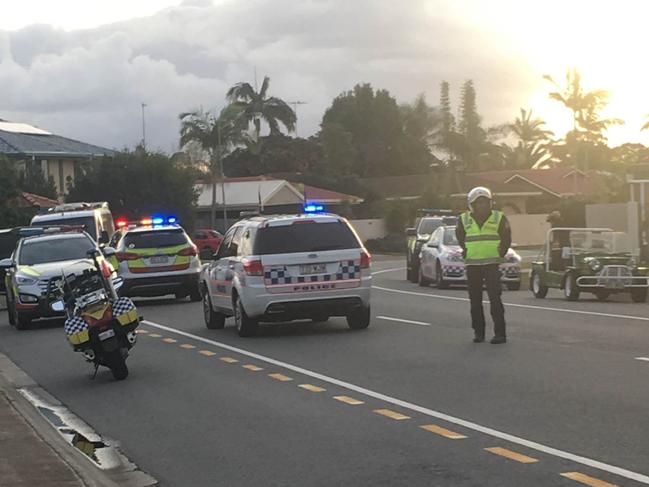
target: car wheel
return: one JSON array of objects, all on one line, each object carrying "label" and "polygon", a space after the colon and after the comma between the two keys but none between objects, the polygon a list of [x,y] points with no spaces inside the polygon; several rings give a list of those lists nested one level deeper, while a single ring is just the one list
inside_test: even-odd
[{"label": "car wheel", "polygon": [[30,317],[23,314],[19,312],[16,312],[16,328],[19,330],[25,330],[29,328],[31,326],[32,320]]},{"label": "car wheel", "polygon": [[418,274],[420,265],[419,264],[415,264],[415,262],[411,262],[411,267],[409,271],[408,280],[413,283],[416,283],[417,281]]},{"label": "car wheel", "polygon": [[442,267],[440,261],[436,261],[436,278],[435,282],[438,289],[447,289],[449,288],[449,284],[444,280],[443,276]]},{"label": "car wheel", "polygon": [[9,294],[7,294],[6,300],[8,319],[9,323],[11,326],[15,326],[16,322],[15,311],[13,302],[9,299]]},{"label": "car wheel", "polygon": [[370,306],[362,306],[361,308],[349,314],[346,318],[349,328],[355,330],[366,329],[370,324],[371,313]]},{"label": "car wheel", "polygon": [[430,283],[429,279],[424,276],[422,266],[419,267],[418,276],[418,282],[419,286],[424,287],[428,287]]},{"label": "car wheel", "polygon": [[647,301],[648,292],[648,288],[636,288],[631,290],[631,297],[634,303],[643,303]]},{"label": "car wheel", "polygon": [[516,282],[510,282],[506,283],[506,286],[509,291],[516,291],[520,290],[521,284],[520,280]]},{"label": "car wheel", "polygon": [[564,280],[564,294],[565,298],[569,301],[577,301],[580,295],[580,291],[578,286],[576,282],[576,279],[573,273],[568,273]]},{"label": "car wheel", "polygon": [[540,299],[545,298],[548,292],[548,287],[543,285],[540,274],[538,272],[534,271],[531,276],[530,281],[531,281],[530,286],[534,296]]},{"label": "car wheel", "polygon": [[610,295],[610,292],[606,291],[595,291],[594,293],[599,302],[606,302]]},{"label": "car wheel", "polygon": [[246,313],[240,298],[237,294],[234,299],[234,311],[235,323],[239,337],[250,337],[256,335],[258,328],[258,321],[249,317]]},{"label": "car wheel", "polygon": [[212,307],[211,299],[207,290],[206,290],[202,299],[203,305],[203,309],[205,324],[208,329],[220,329],[224,328],[225,320],[225,316],[221,313],[215,312]]},{"label": "car wheel", "polygon": [[196,285],[190,292],[189,296],[191,302],[198,302],[202,300],[202,295],[200,289],[198,285]]}]

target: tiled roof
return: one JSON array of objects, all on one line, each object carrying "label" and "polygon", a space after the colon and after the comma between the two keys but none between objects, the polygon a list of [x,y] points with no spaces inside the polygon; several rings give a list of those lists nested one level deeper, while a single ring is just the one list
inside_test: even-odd
[{"label": "tiled roof", "polygon": [[53,207],[59,204],[56,200],[35,194],[26,192],[23,192],[22,195],[23,198],[34,206],[38,206],[42,208],[48,208]]},{"label": "tiled roof", "polygon": [[304,191],[307,201],[326,203],[337,203],[347,201],[354,203],[358,203],[363,201],[362,198],[352,195],[329,190],[307,185],[303,185]]},{"label": "tiled roof", "polygon": [[0,130],[0,154],[13,155],[20,155],[84,157],[110,155],[112,155],[113,151],[101,147],[52,134],[48,135],[19,133]]}]

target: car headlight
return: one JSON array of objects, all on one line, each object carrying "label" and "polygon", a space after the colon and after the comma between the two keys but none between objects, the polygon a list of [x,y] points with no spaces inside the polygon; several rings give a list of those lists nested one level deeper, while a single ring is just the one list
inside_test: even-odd
[{"label": "car headlight", "polygon": [[16,275],[16,283],[19,285],[33,285],[37,283],[38,279],[32,277],[20,275]]},{"label": "car headlight", "polygon": [[19,294],[19,298],[22,303],[37,303],[39,299],[35,296],[27,294]]},{"label": "car headlight", "polygon": [[600,270],[601,270],[602,266],[600,262],[596,259],[592,259],[594,260],[589,261],[588,265],[592,271],[596,272]]}]

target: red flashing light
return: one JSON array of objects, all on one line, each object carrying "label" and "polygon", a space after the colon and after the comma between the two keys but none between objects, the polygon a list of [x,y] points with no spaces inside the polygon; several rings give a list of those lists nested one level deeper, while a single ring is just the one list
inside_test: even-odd
[{"label": "red flashing light", "polygon": [[115,223],[116,223],[117,228],[123,228],[127,226],[128,224],[128,220],[125,218],[118,218]]},{"label": "red flashing light", "polygon": [[243,265],[245,273],[250,276],[263,276],[264,272],[263,267],[261,260],[244,260]]}]

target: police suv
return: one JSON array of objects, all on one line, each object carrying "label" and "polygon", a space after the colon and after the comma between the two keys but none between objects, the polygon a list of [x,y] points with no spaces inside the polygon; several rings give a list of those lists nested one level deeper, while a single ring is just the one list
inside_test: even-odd
[{"label": "police suv", "polygon": [[351,329],[364,329],[370,324],[370,256],[346,219],[332,214],[301,214],[299,215],[259,216],[240,221],[228,230],[213,262],[205,266],[201,275],[201,285],[205,322],[209,329],[223,328],[226,316],[234,316],[239,336],[253,336],[257,331],[259,322],[281,322],[302,319],[325,321],[331,316],[345,316]]}]

